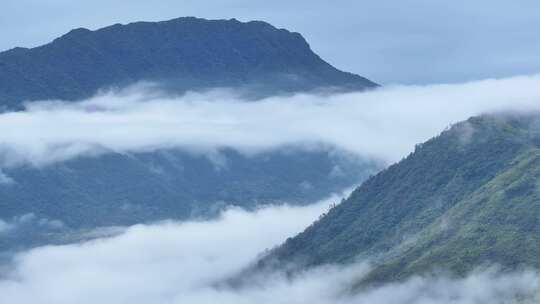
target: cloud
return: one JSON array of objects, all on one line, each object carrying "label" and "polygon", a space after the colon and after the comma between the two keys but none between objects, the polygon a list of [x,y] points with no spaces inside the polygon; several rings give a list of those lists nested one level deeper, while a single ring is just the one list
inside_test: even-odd
[{"label": "cloud", "polygon": [[464,279],[451,279],[445,276],[419,277],[412,278],[406,282],[398,284],[389,284],[367,292],[361,298],[366,303],[402,304],[400,303],[441,304],[453,303],[460,304],[487,303],[537,303],[540,299],[540,278],[537,272],[527,271],[512,273],[501,273],[494,268],[474,272]]},{"label": "cloud", "polygon": [[10,219],[0,219],[0,234],[10,232],[17,232],[22,229],[23,230],[33,230],[37,229],[41,231],[56,231],[61,230],[66,227],[63,222],[59,220],[55,219],[51,219],[44,217],[39,217],[32,213],[27,213],[22,215],[14,217]]},{"label": "cloud", "polygon": [[169,97],[154,93],[146,87],[137,87],[121,92],[102,94],[81,103],[69,103],[49,101],[29,104],[26,111],[0,114],[0,129],[9,131],[0,133],[0,163],[3,167],[30,163],[38,166],[83,155],[92,155],[111,151],[126,153],[176,147],[196,153],[204,153],[223,166],[215,151],[221,148],[230,147],[247,154],[257,153],[292,145],[302,145],[307,149],[319,145],[331,146],[349,151],[361,156],[381,158],[389,162],[395,162],[413,150],[415,144],[422,142],[437,134],[450,124],[486,112],[509,110],[531,111],[540,109],[540,75],[502,79],[493,79],[462,84],[421,86],[397,86],[364,93],[310,95],[306,94],[270,98],[255,102],[243,102],[231,91],[218,90],[205,93],[193,93],[180,97]]},{"label": "cloud", "polygon": [[14,181],[11,177],[6,174],[0,169],[0,186],[5,185],[9,185],[14,183]]},{"label": "cloud", "polygon": [[267,208],[251,213],[237,209],[230,209],[217,219],[205,222],[189,222],[181,223],[167,222],[156,225],[137,225],[130,228],[124,233],[116,237],[100,239],[86,243],[61,246],[50,246],[31,250],[16,257],[13,271],[5,275],[0,284],[0,303],[128,303],[164,303],[175,298],[210,286],[217,281],[228,277],[247,265],[258,253],[279,243],[288,236],[299,232],[327,208],[329,201],[301,208],[286,206]]},{"label": "cloud", "polygon": [[12,230],[13,226],[9,223],[3,220],[0,220],[0,236],[3,233],[7,232],[11,230]]},{"label": "cloud", "polygon": [[132,304],[145,303],[221,303],[226,304],[263,303],[378,303],[382,304],[429,303],[506,303],[517,296],[534,302],[539,300],[540,278],[533,272],[503,274],[491,269],[476,272],[464,279],[449,279],[443,275],[423,278],[414,278],[406,282],[386,285],[352,294],[348,287],[370,269],[366,264],[318,267],[291,278],[278,272],[262,274],[241,287],[232,287],[220,283],[244,269],[263,251],[280,243],[283,239],[300,231],[328,208],[328,204],[339,200],[337,196],[320,203],[304,207],[269,207],[253,212],[231,209],[225,212],[218,219],[202,222],[168,222],[152,225],[136,225],[115,236],[77,244],[43,247],[19,254],[0,277],[0,303],[52,303],[56,304],[69,303],[128,303]]}]

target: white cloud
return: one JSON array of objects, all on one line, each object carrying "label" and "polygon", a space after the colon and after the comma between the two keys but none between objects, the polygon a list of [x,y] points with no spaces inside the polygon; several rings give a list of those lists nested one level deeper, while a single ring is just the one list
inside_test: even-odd
[{"label": "white cloud", "polygon": [[11,230],[12,230],[13,226],[9,223],[0,219],[0,236],[3,233],[7,232]]},{"label": "white cloud", "polygon": [[0,186],[5,185],[9,185],[14,183],[15,182],[11,177],[6,174],[0,169]]},{"label": "white cloud", "polygon": [[[219,165],[226,166],[214,152],[221,147],[231,147],[248,154],[298,144],[307,148],[320,144],[339,147],[362,156],[380,157],[388,161],[398,160],[414,148],[415,144],[435,135],[450,124],[480,113],[507,110],[537,110],[540,106],[540,75],[453,85],[414,87],[391,87],[372,92],[334,95],[301,95],[271,98],[255,103],[239,102],[233,94],[216,91],[206,94],[190,94],[180,98],[153,97],[149,100],[144,89],[118,94],[105,94],[81,103],[48,102],[30,105],[25,112],[0,114],[0,129],[10,131],[0,134],[0,157],[3,165],[28,163],[41,165],[82,155],[105,153],[110,150],[126,153],[170,147],[177,147],[208,155]],[[515,294],[532,296],[531,303],[538,303],[539,279],[537,273],[525,272],[504,275],[491,271],[477,272],[465,279],[453,280],[441,276],[433,278],[416,278],[403,283],[383,286],[354,295],[344,293],[343,287],[368,270],[364,265],[313,269],[292,280],[277,273],[266,273],[264,279],[237,290],[214,284],[246,268],[258,254],[300,231],[325,211],[330,202],[340,201],[334,198],[330,201],[306,207],[271,207],[252,213],[230,209],[221,218],[207,222],[165,223],[147,226],[139,225],[113,233],[113,237],[73,245],[41,247],[18,255],[0,281],[0,303],[225,303],[396,303],[495,303],[511,299]],[[60,229],[61,223],[28,216],[15,219],[21,223],[33,222]],[[0,221],[0,232],[12,229],[12,223]]]},{"label": "white cloud", "polygon": [[28,229],[38,229],[46,231],[51,231],[60,230],[66,227],[63,222],[59,220],[55,219],[51,219],[44,217],[39,217],[32,213],[27,213],[20,216],[16,216],[10,219],[0,219],[0,233],[5,232],[16,232],[19,228]]},{"label": "white cloud", "polygon": [[324,202],[306,207],[270,207],[251,213],[236,209],[228,210],[218,219],[205,222],[166,223],[134,226],[119,235],[78,244],[42,247],[18,255],[9,271],[0,278],[0,303],[55,303],[92,303],[113,304],[210,303],[236,304],[249,303],[310,303],[321,304],[338,303],[423,304],[456,303],[460,304],[487,303],[505,303],[517,295],[530,297],[531,304],[539,300],[540,279],[534,271],[502,275],[492,270],[477,272],[464,279],[448,279],[443,276],[428,278],[415,278],[403,283],[386,285],[354,294],[348,293],[348,286],[368,271],[366,265],[326,266],[310,270],[292,279],[280,273],[266,273],[251,280],[249,284],[234,288],[219,283],[246,268],[260,252],[278,244],[285,238],[300,231],[326,209],[329,203],[337,201],[338,196]]},{"label": "white cloud", "polygon": [[190,94],[177,98],[157,97],[143,89],[134,89],[117,94],[103,94],[81,103],[44,102],[29,105],[27,111],[0,114],[0,129],[10,131],[0,134],[0,159],[3,166],[24,163],[40,165],[85,154],[103,153],[111,150],[124,153],[171,147],[180,147],[196,153],[204,153],[212,157],[214,151],[222,147],[231,147],[245,153],[255,153],[288,145],[301,144],[305,146],[321,144],[335,146],[365,156],[382,158],[388,161],[396,161],[412,150],[415,144],[434,136],[450,124],[486,112],[509,110],[538,110],[540,106],[540,76],[526,76],[514,78],[473,82],[465,84],[382,88],[373,92],[330,95],[300,95],[270,98],[257,102],[240,102],[231,92],[215,91],[204,94]]},{"label": "white cloud", "polygon": [[403,304],[407,303],[424,304],[451,304],[500,303],[537,303],[540,299],[540,278],[537,272],[528,271],[502,274],[493,268],[474,272],[464,279],[450,279],[444,275],[431,277],[415,277],[403,283],[388,284],[378,288],[369,290],[355,297],[360,303]]},{"label": "white cloud", "polygon": [[[149,226],[137,225],[130,228],[124,233],[116,237],[101,239],[81,244],[38,248],[17,256],[14,272],[7,274],[7,279],[0,281],[0,303],[165,303],[172,299],[208,288],[214,283],[232,275],[245,266],[260,252],[279,243],[288,236],[299,232],[327,208],[329,201],[301,208],[284,206],[268,208],[251,213],[236,209],[227,210],[219,219],[205,222],[167,223]],[[330,201],[337,201],[337,196]]]}]

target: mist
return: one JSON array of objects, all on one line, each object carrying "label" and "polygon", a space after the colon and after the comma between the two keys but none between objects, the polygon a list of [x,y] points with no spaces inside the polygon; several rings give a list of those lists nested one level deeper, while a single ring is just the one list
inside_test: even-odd
[{"label": "mist", "polygon": [[[322,147],[341,149],[363,157],[380,159],[389,163],[397,161],[413,150],[415,145],[436,135],[449,125],[478,114],[501,111],[531,111],[540,109],[540,75],[502,79],[495,79],[459,84],[420,86],[395,86],[362,93],[334,94],[302,94],[269,98],[256,102],[245,102],[236,92],[229,90],[217,90],[201,93],[191,93],[178,97],[167,96],[153,90],[151,85],[140,85],[125,90],[101,93],[93,98],[80,102],[45,101],[28,103],[25,111],[0,114],[0,128],[5,131],[0,134],[0,167],[10,167],[29,164],[41,166],[81,156],[93,156],[108,152],[131,153],[168,148],[176,148],[212,156],[221,148],[231,148],[249,155],[290,146],[298,146],[307,149]],[[7,185],[11,179],[0,171],[0,181]]]},{"label": "mist", "polygon": [[[308,149],[320,148],[339,149],[363,157],[380,159],[388,163],[397,161],[412,151],[415,145],[436,135],[452,124],[478,114],[506,111],[540,111],[540,75],[503,79],[495,79],[459,84],[423,86],[395,86],[362,93],[334,94],[302,94],[269,98],[256,102],[243,101],[237,92],[223,89],[171,97],[154,90],[152,85],[142,84],[125,90],[105,92],[83,102],[47,101],[28,103],[25,111],[0,113],[0,168],[25,165],[42,166],[79,157],[95,157],[105,153],[134,153],[173,148],[210,156],[223,148],[232,148],[248,156],[292,146]],[[303,230],[340,198],[336,196],[328,200],[304,207],[272,206],[250,212],[238,209],[229,209],[216,219],[208,221],[166,222],[122,228],[110,236],[99,231],[92,233],[94,240],[59,246],[45,246],[16,254],[8,264],[0,268],[0,303],[225,303],[380,303],[384,304],[425,303],[510,303],[517,298],[536,303],[540,298],[540,277],[536,272],[527,270],[511,273],[498,272],[497,267],[477,270],[465,278],[451,278],[443,273],[351,292],[350,287],[370,270],[369,260],[350,265],[329,265],[307,270],[291,278],[277,270],[263,273],[246,285],[234,288],[221,283],[246,269],[262,254]],[[62,223],[41,220],[28,216],[0,222],[0,235],[14,231],[23,223],[43,223],[60,227]],[[0,184],[7,186],[14,182],[0,170]]]},{"label": "mist", "polygon": [[540,278],[537,273],[530,271],[503,274],[495,268],[481,269],[462,279],[453,279],[441,274],[425,277],[415,277],[405,282],[389,284],[374,288],[351,291],[349,287],[370,270],[368,262],[339,266],[329,265],[304,271],[291,278],[278,271],[262,273],[240,287],[231,287],[221,283],[250,266],[258,255],[282,242],[285,238],[299,232],[328,208],[328,204],[338,197],[305,207],[274,206],[249,212],[238,209],[228,209],[219,218],[210,221],[164,222],[151,225],[137,225],[116,236],[70,245],[41,247],[17,255],[0,278],[0,303],[30,303],[104,303],[146,303],[232,303],[237,304],[246,303],[378,303],[382,304],[429,303],[508,303],[517,298],[535,303],[540,299]]}]

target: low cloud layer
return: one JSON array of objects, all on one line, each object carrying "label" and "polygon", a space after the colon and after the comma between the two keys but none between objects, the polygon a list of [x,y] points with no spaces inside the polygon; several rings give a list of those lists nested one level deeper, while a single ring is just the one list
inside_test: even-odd
[{"label": "low cloud layer", "polygon": [[149,226],[141,225],[133,226],[120,235],[79,244],[41,247],[18,255],[0,280],[0,303],[52,303],[56,304],[69,303],[127,303],[131,304],[162,303],[221,303],[225,304],[260,303],[304,303],[327,304],[334,303],[425,304],[456,303],[460,304],[487,303],[508,303],[517,297],[536,304],[539,299],[540,279],[534,271],[502,275],[493,270],[479,271],[464,279],[454,280],[441,276],[412,279],[404,283],[392,284],[351,294],[347,287],[368,271],[367,265],[328,266],[310,270],[293,279],[287,278],[279,273],[267,273],[240,288],[225,287],[220,282],[238,273],[252,262],[259,253],[280,243],[283,239],[300,231],[335,201],[338,197],[307,207],[271,207],[251,213],[235,209],[227,211],[218,219],[206,222],[164,223]]},{"label": "low cloud layer", "polygon": [[[380,158],[389,162],[398,160],[412,150],[415,144],[422,142],[437,134],[450,124],[481,113],[507,110],[528,111],[540,109],[540,75],[494,80],[489,80],[453,85],[387,87],[372,92],[328,95],[300,95],[270,98],[257,102],[242,102],[229,91],[214,91],[203,94],[190,94],[177,98],[161,97],[144,87],[137,87],[123,92],[103,94],[81,103],[43,102],[29,104],[26,111],[0,114],[0,129],[4,130],[0,136],[0,164],[5,167],[28,163],[41,165],[82,155],[89,155],[111,151],[126,153],[174,147],[178,147],[197,153],[208,153],[224,147],[231,147],[248,154],[293,145],[302,145],[307,148],[321,144],[341,148],[362,156]],[[10,183],[9,177],[0,172],[1,183]]]},{"label": "low cloud layer", "polygon": [[115,237],[96,240],[81,244],[42,247],[21,254],[15,258],[12,271],[5,274],[0,282],[0,303],[171,303],[192,303],[217,302],[205,297],[203,291],[215,283],[232,275],[244,267],[261,252],[278,244],[287,237],[299,232],[327,208],[330,202],[336,199],[301,208],[283,206],[263,209],[253,213],[235,209],[228,210],[218,219],[206,222],[164,223],[149,226],[137,225],[130,228],[124,233]]},{"label": "low cloud layer", "polygon": [[8,220],[2,219],[0,217],[0,237],[2,237],[2,233],[10,233],[17,232],[21,229],[37,229],[45,231],[51,231],[59,230],[64,228],[64,223],[59,220],[52,220],[44,217],[40,218],[33,213],[29,213],[14,217]]}]

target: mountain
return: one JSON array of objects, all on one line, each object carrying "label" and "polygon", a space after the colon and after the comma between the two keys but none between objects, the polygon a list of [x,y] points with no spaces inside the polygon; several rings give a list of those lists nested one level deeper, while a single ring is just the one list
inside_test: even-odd
[{"label": "mountain", "polygon": [[[306,149],[290,147],[248,157],[229,148],[208,157],[194,155],[180,149],[172,149],[143,153],[121,154],[109,150],[94,156],[86,156],[42,167],[24,166],[0,168],[0,229],[0,244],[0,252],[73,239],[73,233],[111,226],[123,226],[162,220],[212,216],[224,207],[234,205],[249,209],[265,204],[286,202],[296,204],[312,202],[356,184],[379,166],[375,163],[347,156],[332,149]],[[244,23],[236,20],[208,20],[193,18],[179,18],[162,22],[138,22],[125,25],[115,25],[96,30],[76,29],[46,45],[30,49],[18,48],[0,53],[0,107],[7,111],[24,109],[23,102],[36,100],[57,99],[74,101],[90,97],[100,90],[125,87],[140,82],[151,82],[159,89],[174,94],[217,87],[229,87],[243,92],[249,98],[312,90],[361,90],[377,86],[372,82],[359,76],[337,70],[314,53],[301,35],[258,21]],[[10,157],[9,147],[0,146],[0,156]]]},{"label": "mountain", "polygon": [[212,210],[216,211],[226,203],[250,209],[256,205],[287,202],[299,204],[309,203],[350,186],[352,180],[359,181],[367,177],[369,164],[362,165],[351,156],[323,150],[306,153],[300,149],[288,148],[281,151],[273,151],[251,156],[246,156],[230,149],[225,149],[211,155],[199,155],[172,149],[153,152],[126,154],[110,153],[95,157],[83,157],[39,168],[31,166],[3,169],[2,175],[9,180],[0,185],[0,208],[4,219],[31,213],[43,218],[58,219],[70,227],[87,228],[95,226],[128,225],[167,218],[187,218],[191,216],[207,216]]},{"label": "mountain", "polygon": [[[279,151],[272,151],[250,156],[246,156],[230,149],[225,149],[211,155],[198,155],[174,149],[132,154],[109,153],[96,157],[82,157],[64,162],[40,167],[27,166],[3,169],[0,185],[0,220],[27,228],[11,231],[8,238],[0,232],[0,251],[53,241],[53,234],[60,234],[60,240],[66,232],[114,226],[125,226],[168,219],[207,218],[230,206],[252,209],[262,205],[287,203],[300,205],[314,202],[362,181],[377,165],[345,154],[323,149],[307,151],[295,148],[284,148]],[[25,218],[35,219],[35,225],[18,225]],[[51,227],[40,225],[52,221],[58,225]]]},{"label": "mountain", "polygon": [[276,28],[266,22],[254,21],[245,23],[234,20],[208,20],[189,17],[160,22],[138,22],[125,25],[118,24],[93,31],[82,28],[73,30],[50,43],[36,48],[16,48],[0,53],[0,105],[8,109],[20,109],[23,101],[50,99],[78,100],[92,96],[100,89],[123,87],[142,81],[158,83],[161,89],[176,93],[218,87],[230,87],[248,90],[247,95],[258,97],[282,93],[317,90],[324,88],[343,90],[362,90],[375,87],[375,83],[356,75],[338,70],[317,56],[300,34]]},{"label": "mountain", "polygon": [[412,154],[366,181],[352,193],[350,197],[300,234],[288,240],[260,261],[259,265],[291,264],[299,268],[331,263],[347,263],[366,260],[372,261],[374,267],[363,283],[403,280],[413,275],[439,270],[449,271],[457,275],[465,275],[476,267],[495,264],[506,270],[528,267],[540,268],[540,114],[503,114],[475,117],[455,125],[438,136],[418,146]]}]

